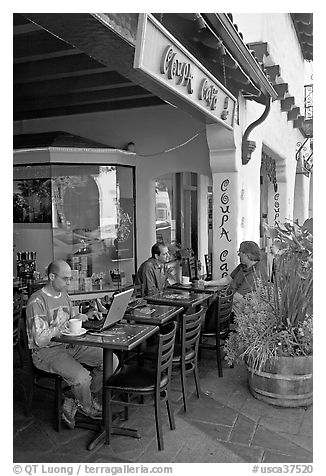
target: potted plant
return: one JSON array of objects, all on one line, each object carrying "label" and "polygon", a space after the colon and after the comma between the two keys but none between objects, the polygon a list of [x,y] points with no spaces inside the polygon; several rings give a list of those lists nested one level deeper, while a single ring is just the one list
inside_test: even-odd
[{"label": "potted plant", "polygon": [[274,259],[272,282],[263,282],[257,278],[256,290],[244,296],[244,300],[237,305],[234,328],[224,347],[227,361],[230,366],[241,359],[246,363],[248,371],[248,382],[251,393],[257,398],[276,405],[289,407],[306,406],[312,403],[312,364],[313,342],[313,243],[312,218],[301,225],[287,223],[273,227],[265,225],[266,232],[272,240]]},{"label": "potted plant", "polygon": [[188,268],[187,259],[195,256],[193,250],[190,248],[183,248],[181,244],[175,241],[174,241],[167,245],[169,250],[170,256],[170,260],[168,264],[169,269],[171,277],[171,279],[175,279],[175,281],[180,283],[182,281],[181,276],[189,276],[189,272]]}]

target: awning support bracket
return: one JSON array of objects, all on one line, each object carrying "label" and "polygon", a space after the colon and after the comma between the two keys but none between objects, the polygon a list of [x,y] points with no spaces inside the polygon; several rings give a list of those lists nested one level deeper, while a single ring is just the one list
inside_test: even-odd
[{"label": "awning support bracket", "polygon": [[256,147],[256,142],[248,140],[249,135],[255,127],[261,124],[267,117],[270,111],[271,103],[271,96],[265,96],[265,101],[266,105],[263,114],[256,120],[248,126],[244,133],[242,141],[242,164],[245,165],[250,161],[252,153]]}]

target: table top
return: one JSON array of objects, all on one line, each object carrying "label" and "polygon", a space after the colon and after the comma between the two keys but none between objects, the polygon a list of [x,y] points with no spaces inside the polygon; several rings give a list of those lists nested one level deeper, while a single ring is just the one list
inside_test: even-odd
[{"label": "table top", "polygon": [[153,304],[162,304],[174,306],[178,305],[185,308],[194,307],[199,305],[210,299],[210,294],[206,293],[196,293],[192,291],[186,291],[175,289],[170,288],[162,292],[152,295],[145,297],[148,303]]},{"label": "table top", "polygon": [[207,287],[200,289],[202,288],[195,287],[192,282],[190,285],[184,285],[181,283],[176,283],[167,287],[169,288],[167,289],[178,289],[186,291],[191,291],[197,293],[204,293],[215,294],[225,287],[224,284],[222,287],[221,285],[217,286],[218,285],[212,286],[205,286]]},{"label": "table top", "polygon": [[[139,308],[132,310],[127,310],[124,316],[124,319],[146,324],[162,325],[171,320],[179,314],[184,311],[183,307],[160,305],[147,305],[147,306]],[[153,310],[153,312],[147,314],[148,310]]]},{"label": "table top", "polygon": [[63,343],[67,343],[91,346],[96,347],[101,347],[106,349],[119,350],[131,350],[159,330],[159,326],[139,324],[120,323],[95,335],[88,332],[86,334],[79,336],[73,336],[63,335],[52,338],[53,341]]}]

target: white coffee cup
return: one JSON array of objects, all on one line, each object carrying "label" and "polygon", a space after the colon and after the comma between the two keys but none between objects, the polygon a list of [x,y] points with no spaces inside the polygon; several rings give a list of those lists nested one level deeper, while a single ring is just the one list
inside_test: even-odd
[{"label": "white coffee cup", "polygon": [[69,331],[74,334],[76,334],[80,332],[82,327],[82,320],[80,319],[76,319],[72,318],[74,319],[70,319],[67,324],[68,324]]},{"label": "white coffee cup", "polygon": [[182,284],[184,285],[188,285],[190,284],[190,280],[189,276],[182,276]]}]

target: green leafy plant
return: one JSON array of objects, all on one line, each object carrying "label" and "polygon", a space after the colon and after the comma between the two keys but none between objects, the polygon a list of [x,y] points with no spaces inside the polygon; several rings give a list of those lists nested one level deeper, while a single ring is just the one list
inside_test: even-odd
[{"label": "green leafy plant", "polygon": [[183,248],[181,244],[175,241],[172,241],[171,243],[167,245],[168,247],[171,260],[186,261],[186,259],[194,256],[194,253],[192,249],[188,247],[189,248]]},{"label": "green leafy plant", "polygon": [[275,255],[273,281],[266,282],[256,279],[256,290],[244,296],[244,300],[237,304],[235,320],[235,332],[231,333],[225,345],[226,360],[230,364],[243,359],[253,369],[260,370],[268,360],[276,359],[280,356],[290,356],[311,355],[313,351],[313,243],[312,220],[308,220],[301,226],[296,223],[273,227],[266,225],[266,232],[273,241],[273,247]]}]

